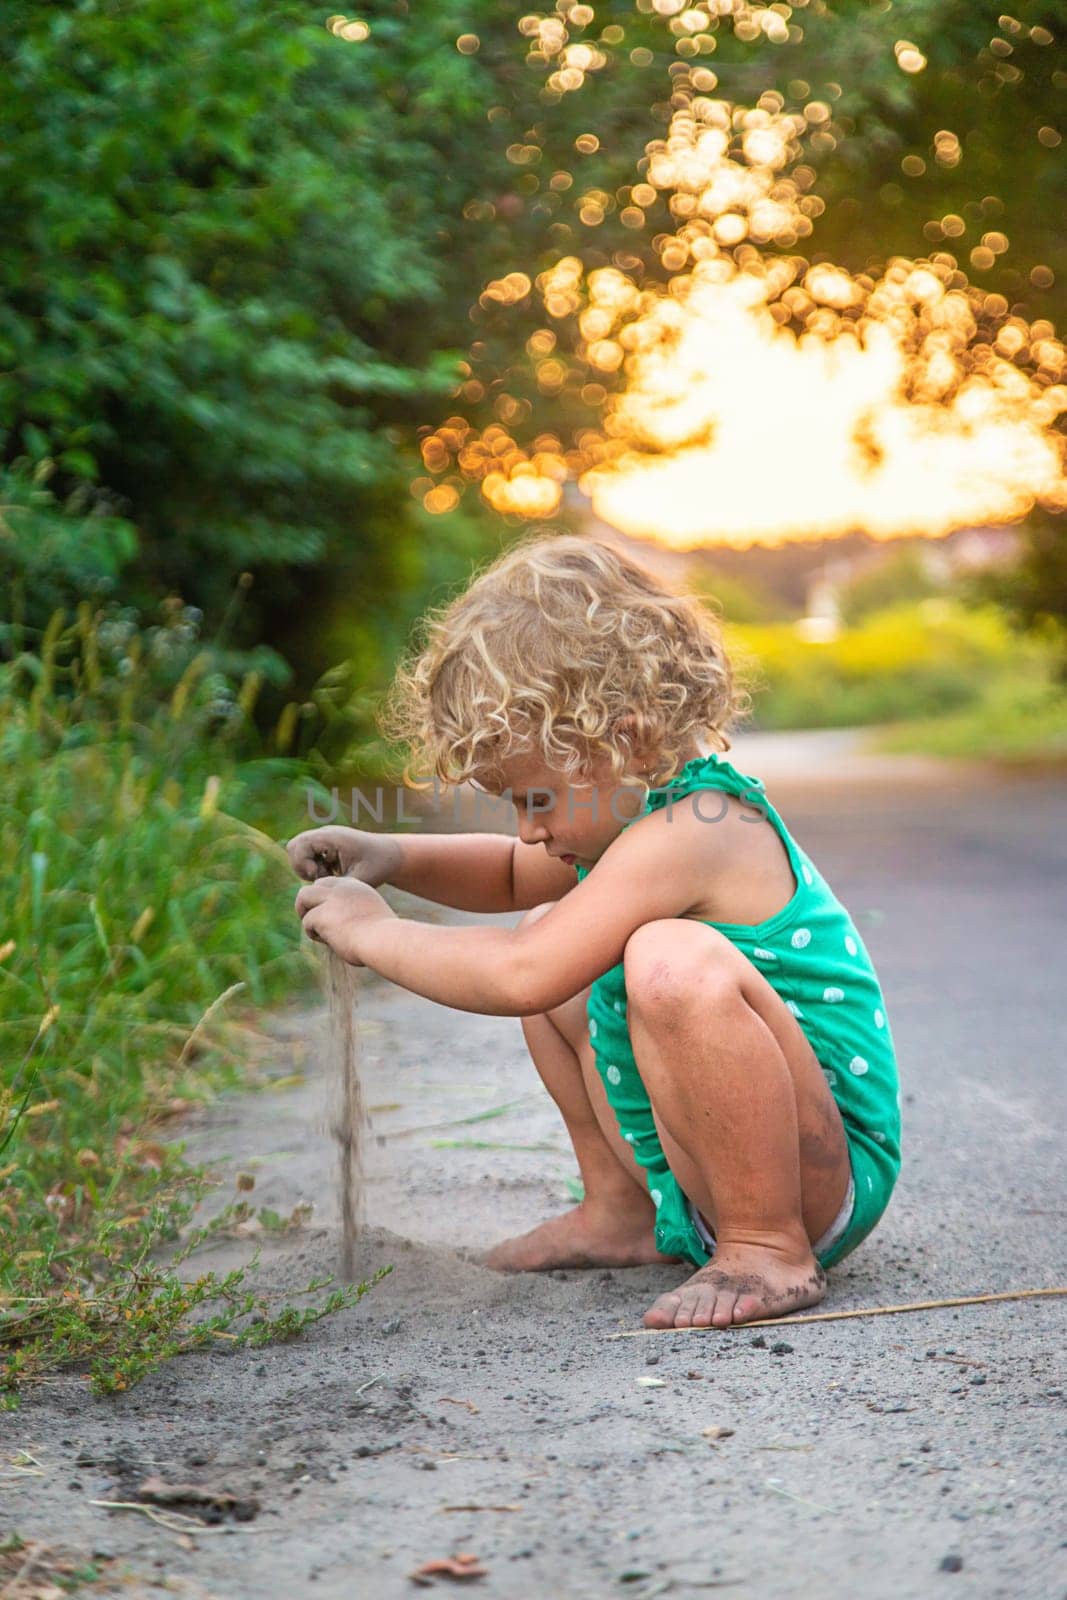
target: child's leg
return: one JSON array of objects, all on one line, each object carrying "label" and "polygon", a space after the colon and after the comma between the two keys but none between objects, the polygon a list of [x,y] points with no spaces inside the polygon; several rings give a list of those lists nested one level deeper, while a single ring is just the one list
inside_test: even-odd
[{"label": "child's leg", "polygon": [[814,1305],[825,1293],[825,1277],[809,1246],[831,1225],[847,1190],[850,1168],[844,1125],[811,1045],[775,989],[720,932],[693,920],[671,919],[646,924],[631,937],[625,953],[629,1029],[635,1058],[651,1101],[667,1159],[682,1188],[714,1227],[717,1245],[711,1262],[677,1290],[660,1298],[644,1319],[651,1326],[726,1325]]},{"label": "child's leg", "polygon": [[[632,1153],[619,1134],[596,1067],[588,1037],[587,990],[546,1014],[522,1018],[523,1032],[538,1072],[560,1111],[575,1151],[586,1195],[579,1205],[519,1237],[505,1240],[487,1255],[487,1264],[499,1270],[524,1271],[599,1265],[632,1265],[665,1260],[656,1250],[653,1234],[655,1212],[645,1182]],[[538,907],[528,917],[544,914]]]}]

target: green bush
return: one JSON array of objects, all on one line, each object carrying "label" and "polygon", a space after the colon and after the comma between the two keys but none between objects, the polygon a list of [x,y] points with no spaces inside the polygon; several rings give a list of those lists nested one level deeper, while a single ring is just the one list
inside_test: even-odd
[{"label": "green bush", "polygon": [[1018,669],[988,684],[976,702],[960,711],[935,718],[911,720],[879,731],[871,748],[890,753],[918,753],[944,757],[985,758],[1008,764],[1067,763],[1067,691],[1054,672],[1059,656],[1051,651],[1045,663],[1022,663]]},{"label": "green bush", "polygon": [[731,649],[756,677],[752,690],[756,725],[769,729],[861,725],[940,715],[975,704],[991,684],[1023,662],[1044,660],[1046,645],[1013,632],[1002,612],[991,604],[972,609],[945,597],[894,606],[867,616],[856,626],[825,642],[805,640],[792,625],[732,627],[728,630]]},{"label": "green bush", "polygon": [[456,350],[478,282],[461,282],[443,236],[460,218],[473,162],[452,157],[465,140],[485,164],[485,112],[493,97],[481,64],[454,49],[464,19],[448,4],[424,9],[417,20],[378,15],[370,40],[357,44],[327,30],[326,13],[302,0],[210,0],[177,9],[165,0],[81,0],[69,6],[8,6],[0,40],[3,252],[0,264],[0,473],[0,495],[19,510],[0,541],[0,571],[47,577],[27,586],[28,620],[41,627],[56,602],[70,604],[121,575],[121,598],[143,607],[174,591],[218,621],[239,573],[253,569],[257,586],[242,619],[242,643],[306,628],[299,670],[316,654],[304,608],[345,585],[366,651],[373,656],[379,616],[422,570],[423,524],[407,486],[419,463],[408,432],[413,415],[439,413],[456,382]]}]

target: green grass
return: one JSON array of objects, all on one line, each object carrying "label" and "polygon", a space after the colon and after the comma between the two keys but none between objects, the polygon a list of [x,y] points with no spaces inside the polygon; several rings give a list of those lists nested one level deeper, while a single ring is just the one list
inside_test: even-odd
[{"label": "green grass", "polygon": [[[9,1392],[58,1364],[88,1362],[97,1388],[124,1387],[174,1351],[221,1337],[241,1340],[298,1331],[319,1309],[269,1311],[250,1297],[244,1273],[186,1283],[154,1263],[160,1245],[175,1239],[199,1192],[199,1183],[161,1132],[169,1117],[239,1078],[268,1045],[255,1023],[258,1010],[311,984],[315,963],[292,910],[294,880],[274,832],[299,828],[311,768],[282,751],[285,733],[264,745],[250,721],[258,680],[229,681],[212,649],[198,642],[195,614],[172,606],[159,627],[140,630],[121,611],[94,615],[84,604],[72,620],[57,612],[43,637],[27,645],[14,628],[6,629],[9,660],[0,665],[0,846],[6,868],[0,892],[0,1382]],[[326,1310],[358,1299],[359,1286],[326,1298]]]}]

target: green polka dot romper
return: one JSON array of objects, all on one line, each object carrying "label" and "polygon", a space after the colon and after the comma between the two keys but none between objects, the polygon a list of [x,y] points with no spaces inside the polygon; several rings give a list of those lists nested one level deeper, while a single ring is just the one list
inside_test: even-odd
[{"label": "green polka dot romper", "polygon": [[[763,780],[740,773],[729,761],[715,753],[689,761],[667,787],[650,791],[640,817],[698,790],[716,790],[739,798],[755,813],[763,812],[777,830],[789,854],[796,883],[793,899],[777,914],[755,925],[708,922],[736,945],[783,999],[812,1045],[840,1110],[848,1138],[855,1196],[848,1223],[829,1249],[816,1253],[824,1268],[850,1254],[876,1225],[888,1202],[900,1169],[900,1097],[894,1045],[878,976],[851,916],[790,833],[766,795]],[[601,1078],[621,1132],[643,1169],[656,1210],[656,1244],[661,1253],[681,1256],[701,1266],[710,1259],[704,1233],[698,1231],[688,1200],[667,1164],[629,1039],[623,966],[621,962],[593,982],[587,1008],[590,1036]],[[724,813],[725,802],[711,798],[696,803],[709,824]],[[580,880],[592,869],[577,867]]]}]

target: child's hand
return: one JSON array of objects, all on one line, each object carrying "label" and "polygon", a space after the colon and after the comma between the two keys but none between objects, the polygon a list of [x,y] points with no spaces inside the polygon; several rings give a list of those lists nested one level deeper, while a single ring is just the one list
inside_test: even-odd
[{"label": "child's hand", "polygon": [[386,882],[399,865],[400,845],[392,836],[376,834],[344,826],[326,826],[304,831],[288,840],[285,847],[291,864],[297,875],[309,882],[349,875],[373,886]]},{"label": "child's hand", "polygon": [[351,965],[364,965],[359,953],[359,933],[368,923],[396,916],[385,900],[371,887],[352,878],[330,877],[303,886],[298,892],[294,906],[302,920],[303,930],[312,938],[327,945]]}]

